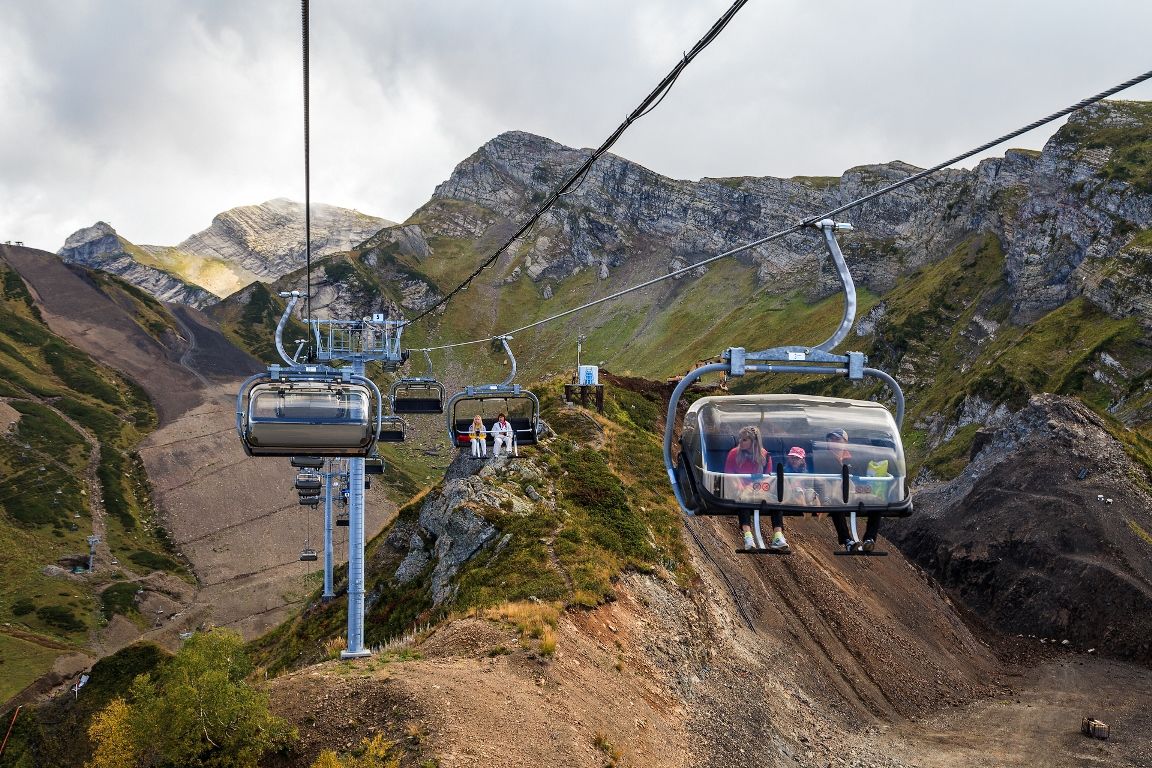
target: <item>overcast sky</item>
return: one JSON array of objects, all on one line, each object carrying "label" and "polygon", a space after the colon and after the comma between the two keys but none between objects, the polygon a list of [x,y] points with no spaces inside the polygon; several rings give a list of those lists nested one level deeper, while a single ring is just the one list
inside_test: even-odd
[{"label": "overcast sky", "polygon": [[[693,62],[658,109],[634,125],[612,151],[671,177],[837,175],[853,165],[900,160],[927,167],[1151,69],[1152,2],[1144,0],[966,0],[752,0],[712,45]],[[0,237],[55,252],[71,232],[103,219],[135,243],[173,245],[205,227],[221,211],[278,197],[304,200],[300,4],[295,0],[0,0]],[[424,202],[460,161],[503,130],[527,130],[576,147],[597,147],[729,6],[733,0],[317,0],[311,4],[311,85],[312,199],[402,221]],[[1016,139],[1010,145],[1039,148],[1056,126]],[[1152,85],[1145,83],[1117,97],[1152,101]]]}]

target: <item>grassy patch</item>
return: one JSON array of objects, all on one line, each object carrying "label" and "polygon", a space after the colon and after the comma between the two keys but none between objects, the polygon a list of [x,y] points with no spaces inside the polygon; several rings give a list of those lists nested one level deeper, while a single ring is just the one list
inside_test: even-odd
[{"label": "grassy patch", "polygon": [[23,639],[0,633],[0,701],[6,701],[51,669],[56,658],[61,654],[60,650],[43,646]]}]

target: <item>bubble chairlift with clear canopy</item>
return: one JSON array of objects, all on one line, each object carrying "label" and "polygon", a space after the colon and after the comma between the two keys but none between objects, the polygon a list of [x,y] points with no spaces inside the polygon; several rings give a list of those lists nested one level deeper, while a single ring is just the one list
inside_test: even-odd
[{"label": "bubble chairlift with clear canopy", "polygon": [[496,420],[499,413],[504,413],[512,429],[514,446],[534,445],[538,440],[541,427],[539,402],[534,393],[512,382],[516,374],[516,361],[508,343],[511,336],[494,337],[493,342],[499,342],[510,362],[511,370],[506,380],[500,384],[469,386],[449,399],[445,407],[447,428],[450,440],[454,446],[463,448],[469,445],[469,434],[474,417],[479,414],[488,430]]},{"label": "bubble chairlift with clear canopy", "polygon": [[393,383],[389,392],[394,414],[441,414],[444,410],[444,386],[432,376],[433,369],[429,352],[426,348],[423,352],[428,366],[428,375],[424,377],[404,377]]},{"label": "bubble chairlift with clear canopy", "polygon": [[[322,457],[364,457],[371,454],[379,437],[383,415],[383,399],[377,386],[368,378],[345,369],[336,369],[323,365],[301,365],[288,356],[283,346],[282,333],[299,294],[293,291],[276,330],[276,347],[287,366],[270,365],[266,372],[251,376],[242,383],[237,395],[236,426],[246,453],[252,456],[281,456],[294,458],[293,465]],[[330,334],[324,349],[330,359],[333,347],[342,337]],[[321,348],[318,330],[317,345]]]},{"label": "bubble chairlift with clear canopy", "polygon": [[[736,515],[748,511],[754,518],[753,532],[760,550],[766,550],[759,528],[760,514],[778,511],[786,515],[842,513],[850,517],[852,537],[858,541],[856,517],[905,517],[913,512],[899,430],[904,415],[904,397],[897,381],[883,371],[867,367],[863,353],[834,354],[829,351],[845,339],[855,320],[856,296],[851,276],[835,238],[836,229],[850,229],[850,225],[824,220],[817,223],[844,286],[845,306],[842,322],[834,335],[816,347],[784,346],[756,352],[731,347],[721,355],[723,362],[704,365],[688,373],[674,390],[668,408],[664,444],[665,466],[677,501],[685,515]],[[698,398],[686,411],[678,442],[675,433],[680,397],[701,375],[716,372],[737,376],[753,373],[836,375],[858,382],[869,376],[885,383],[893,395],[895,415],[881,404],[867,400],[787,394],[740,394]],[[727,456],[736,446],[741,428],[757,427],[767,457],[762,474],[726,473]],[[803,452],[803,467],[792,468],[786,458],[797,447]],[[679,445],[679,456],[673,461],[673,445]]]}]

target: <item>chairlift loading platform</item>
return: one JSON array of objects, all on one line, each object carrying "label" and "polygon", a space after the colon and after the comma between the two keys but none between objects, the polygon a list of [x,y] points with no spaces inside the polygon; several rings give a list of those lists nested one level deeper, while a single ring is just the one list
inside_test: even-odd
[{"label": "chairlift loading platform", "polygon": [[[851,226],[826,220],[818,223],[845,290],[844,314],[839,328],[827,341],[815,347],[784,346],[753,353],[736,346],[724,351],[721,363],[706,364],[691,371],[676,386],[668,406],[664,445],[665,467],[678,503],[686,515],[738,515],[744,511],[752,515],[756,550],[739,550],[759,554],[769,552],[759,529],[761,512],[779,512],[785,515],[830,514],[850,517],[852,538],[858,542],[857,517],[903,517],[912,513],[899,427],[904,417],[904,397],[897,381],[883,371],[867,367],[863,353],[833,354],[830,350],[846,338],[854,322],[856,303],[854,284],[833,233]],[[701,375],[715,372],[739,377],[749,373],[782,373],[844,376],[854,382],[872,376],[888,386],[895,403],[895,416],[880,403],[864,400],[785,394],[728,395],[699,398],[687,409],[678,441],[675,436],[680,398]],[[758,472],[733,472],[728,462],[729,453],[754,460],[755,453],[736,454],[738,433],[744,427],[756,427],[761,440],[759,456],[764,468]],[[802,466],[789,465],[787,455],[797,447],[803,458]],[[885,553],[859,551],[842,553],[879,556]],[[674,440],[680,451],[673,461]]]}]

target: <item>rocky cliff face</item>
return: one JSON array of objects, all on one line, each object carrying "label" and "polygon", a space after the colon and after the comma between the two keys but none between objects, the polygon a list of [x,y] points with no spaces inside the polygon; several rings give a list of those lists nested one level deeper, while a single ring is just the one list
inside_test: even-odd
[{"label": "rocky cliff face", "polygon": [[[950,169],[841,215],[856,225],[856,233],[843,239],[856,281],[882,292],[893,285],[897,277],[943,257],[958,241],[976,232],[991,231],[1001,238],[1007,256],[1003,270],[1011,288],[1014,319],[1026,321],[1081,294],[1117,313],[1136,314],[1152,322],[1152,306],[1130,295],[1133,280],[1146,289],[1137,234],[1152,225],[1152,188],[1144,188],[1139,160],[1118,161],[1126,146],[1152,130],[1152,111],[1145,103],[1105,102],[1075,115],[1040,153],[1009,150],[1004,157],[983,161],[975,170]],[[919,170],[899,162],[853,168],[838,178],[748,178],[673,180],[616,156],[605,156],[525,237],[513,256],[498,263],[497,278],[555,282],[592,268],[602,281],[626,264],[653,274],[679,268],[778,231],[888,185]],[[419,226],[422,257],[435,256],[437,238],[497,242],[588,156],[588,150],[574,150],[530,134],[512,132],[498,136],[460,164],[408,224]],[[795,235],[761,246],[740,257],[755,268],[758,279],[784,291],[802,284],[824,261],[821,241],[813,235]],[[818,293],[826,295],[839,287],[827,266]]]},{"label": "rocky cliff face", "polygon": [[57,253],[65,262],[115,274],[129,283],[153,295],[161,301],[185,304],[197,308],[202,308],[217,301],[217,297],[200,286],[191,284],[169,271],[143,263],[132,255],[134,246],[121,238],[111,226],[102,221],[90,227],[82,229],[68,237],[63,248]]},{"label": "rocky cliff face", "polygon": [[1064,641],[1146,664],[1152,661],[1152,566],[1146,554],[1152,538],[1152,498],[1148,496],[1146,472],[1128,458],[1122,445],[1107,432],[1102,419],[1075,400],[1039,394],[1022,410],[980,434],[973,448],[973,460],[955,481],[918,488],[915,516],[886,526],[885,534],[959,596],[971,608],[1005,633],[1029,635],[1058,644]]},{"label": "rocky cliff face", "polygon": [[[242,267],[267,283],[306,264],[304,205],[279,197],[259,205],[237,207],[216,216],[209,227],[180,243],[176,248],[205,258],[215,258]],[[351,210],[323,204],[311,204],[312,257],[315,258],[350,249],[392,223],[386,220]]]},{"label": "rocky cliff face", "polygon": [[[111,272],[166,301],[173,301],[201,308],[235,292],[254,281],[269,282],[306,265],[304,206],[286,199],[275,199],[259,205],[238,207],[216,216],[210,226],[174,247],[131,244],[103,222],[72,234],[58,254],[67,262]],[[312,258],[316,259],[352,248],[392,222],[352,210],[314,203],[311,212]]]}]

